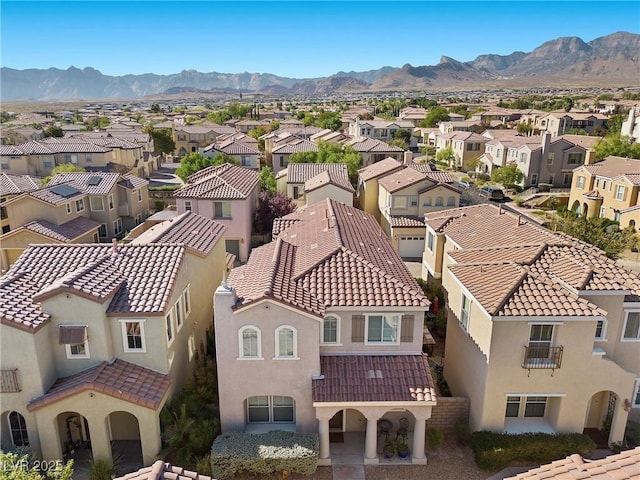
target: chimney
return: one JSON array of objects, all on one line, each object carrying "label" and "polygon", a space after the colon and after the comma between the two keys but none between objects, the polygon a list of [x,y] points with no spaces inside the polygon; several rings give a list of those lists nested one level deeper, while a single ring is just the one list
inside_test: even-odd
[{"label": "chimney", "polygon": [[550,146],[551,132],[545,131],[542,135],[542,152],[543,162],[547,160],[546,159]]},{"label": "chimney", "polygon": [[410,151],[405,151],[404,154],[404,165],[408,165],[412,163],[413,161],[413,153]]},{"label": "chimney", "polygon": [[584,164],[585,165],[589,165],[595,162],[595,152],[591,149],[586,149]]},{"label": "chimney", "polygon": [[112,241],[112,252],[114,255],[119,253],[119,248],[118,243],[116,238],[113,238]]}]

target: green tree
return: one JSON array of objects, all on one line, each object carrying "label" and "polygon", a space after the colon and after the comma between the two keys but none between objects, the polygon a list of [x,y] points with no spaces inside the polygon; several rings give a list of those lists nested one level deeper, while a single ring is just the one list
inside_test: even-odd
[{"label": "green tree", "polygon": [[58,126],[51,125],[45,129],[44,129],[43,133],[44,137],[63,137],[64,135],[64,131]]},{"label": "green tree", "polygon": [[259,178],[259,182],[262,190],[264,191],[275,192],[277,188],[277,184],[276,179],[270,167],[264,165],[260,171]]},{"label": "green tree", "polygon": [[175,142],[173,139],[171,130],[167,129],[154,129],[151,126],[151,131],[149,132],[152,137],[155,151],[161,152],[165,154],[173,154],[176,147]]},{"label": "green tree", "polygon": [[423,128],[432,128],[437,126],[439,122],[448,120],[449,116],[448,110],[445,107],[437,106],[431,109],[426,116],[425,119],[420,122],[419,126]]},{"label": "green tree", "polygon": [[263,126],[259,126],[254,129],[250,131],[246,134],[256,139],[259,139],[259,137],[267,133],[267,132]]},{"label": "green tree", "polygon": [[358,177],[358,170],[361,165],[361,158],[358,152],[354,150],[351,146],[344,146],[340,144],[329,142],[318,142],[318,152],[300,152],[290,155],[289,163],[346,163],[350,181],[354,187],[357,185]]},{"label": "green tree", "polygon": [[436,160],[443,162],[451,163],[449,162],[456,157],[453,150],[451,147],[445,147],[447,148],[440,149],[436,154]]},{"label": "green tree", "polygon": [[277,120],[272,120],[269,125],[269,131],[272,132],[278,130],[280,127],[280,122]]},{"label": "green tree", "polygon": [[523,173],[518,169],[516,165],[511,164],[499,168],[495,168],[492,173],[491,176],[492,181],[499,183],[506,187],[519,184],[523,178]]},{"label": "green tree", "polygon": [[34,465],[31,455],[12,452],[8,452],[0,451],[0,478],[11,480],[42,480],[46,479],[57,480],[71,480],[73,476],[73,459],[65,463],[61,462],[55,464],[55,467],[45,472],[46,478]]},{"label": "green tree", "polygon": [[640,100],[640,93],[635,93],[627,91],[625,91],[622,95],[622,99],[625,100],[631,100],[635,101]]},{"label": "green tree", "polygon": [[186,181],[189,176],[205,168],[220,165],[227,163],[238,164],[238,161],[234,158],[224,153],[219,153],[213,158],[205,156],[197,152],[192,152],[183,157],[180,163],[180,167],[177,168],[176,173],[183,181]]},{"label": "green tree", "polygon": [[91,131],[96,129],[100,130],[106,128],[110,123],[110,119],[106,117],[101,117],[99,116],[91,118],[84,122],[87,131]]},{"label": "green tree", "polygon": [[527,123],[518,123],[516,127],[517,132],[521,134],[522,135],[527,135],[531,133],[532,129],[531,125]]},{"label": "green tree", "polygon": [[573,108],[574,104],[574,100],[570,97],[567,97],[563,100],[562,105],[563,103],[563,109],[566,111],[564,112],[568,112]]},{"label": "green tree", "polygon": [[47,185],[54,176],[59,173],[64,173],[83,172],[86,170],[81,167],[71,163],[65,163],[56,166],[52,170],[50,175],[43,178],[41,182],[43,186]]},{"label": "green tree", "polygon": [[640,144],[634,142],[632,137],[622,136],[619,134],[613,134],[601,139],[593,148],[596,160],[601,160],[611,155],[616,156],[640,159]]},{"label": "green tree", "polygon": [[207,120],[213,123],[220,124],[222,124],[232,118],[232,116],[228,111],[224,110],[223,111],[211,112],[207,114]]},{"label": "green tree", "polygon": [[157,103],[153,103],[150,108],[150,112],[153,113],[161,113],[162,110],[161,109],[160,105]]},{"label": "green tree", "polygon": [[412,134],[411,131],[404,129],[398,129],[393,132],[393,139],[389,144],[395,145],[406,150],[410,149],[409,148]]},{"label": "green tree", "polygon": [[334,131],[339,130],[342,126],[342,121],[341,114],[338,112],[323,111],[318,115],[317,120],[317,125],[321,128],[330,129]]}]

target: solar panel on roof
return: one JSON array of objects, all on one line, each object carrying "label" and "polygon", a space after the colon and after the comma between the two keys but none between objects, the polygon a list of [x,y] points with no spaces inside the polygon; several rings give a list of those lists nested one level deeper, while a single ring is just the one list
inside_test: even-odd
[{"label": "solar panel on roof", "polygon": [[66,198],[80,193],[80,191],[74,187],[66,184],[57,185],[51,188],[50,191],[56,194]]},{"label": "solar panel on roof", "polygon": [[87,181],[87,184],[93,186],[100,184],[103,178],[101,176],[97,176],[93,175],[95,176],[90,176]]}]

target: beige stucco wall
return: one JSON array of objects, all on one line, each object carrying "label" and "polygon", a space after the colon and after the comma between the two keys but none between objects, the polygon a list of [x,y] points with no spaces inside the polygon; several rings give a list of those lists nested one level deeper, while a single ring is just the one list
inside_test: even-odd
[{"label": "beige stucco wall", "polygon": [[[444,234],[437,234],[427,226],[427,231],[425,237],[425,250],[423,254],[422,267],[422,276],[424,279],[431,278],[439,279],[442,275],[442,267],[446,238]],[[428,241],[429,231],[434,235],[433,251],[430,251],[428,247]]]},{"label": "beige stucco wall", "polygon": [[353,204],[353,194],[345,190],[334,185],[329,184],[324,186],[311,191],[312,192],[306,192],[306,204],[310,205],[327,198],[352,206]]},{"label": "beige stucco wall", "polygon": [[[89,217],[88,195],[84,195],[75,197],[68,202],[55,206],[35,199],[29,196],[24,195],[6,204],[7,213],[11,229],[13,230],[25,224],[38,219],[46,220],[57,225],[61,225],[79,216]],[[75,201],[82,198],[84,201],[84,210],[77,213]],[[67,213],[67,203],[71,203],[71,213]]]},{"label": "beige stucco wall", "polygon": [[359,191],[360,193],[360,204],[362,209],[366,212],[372,214],[379,222],[381,215],[378,205],[379,188],[378,178],[373,178],[363,183]]},{"label": "beige stucco wall", "polygon": [[[230,308],[235,300],[235,295],[219,290],[215,297],[216,351],[217,360],[221,423],[221,428],[223,432],[244,430],[246,423],[246,398],[258,395],[283,395],[293,397],[295,404],[296,430],[303,432],[317,432],[317,422],[313,405],[311,388],[312,376],[320,373],[319,340],[320,320],[303,315],[270,301],[258,304],[234,313]],[[262,360],[239,360],[239,347],[238,330],[247,325],[252,325],[260,329],[262,352]],[[298,359],[275,359],[276,328],[286,325],[293,326],[297,331],[297,351]]]}]

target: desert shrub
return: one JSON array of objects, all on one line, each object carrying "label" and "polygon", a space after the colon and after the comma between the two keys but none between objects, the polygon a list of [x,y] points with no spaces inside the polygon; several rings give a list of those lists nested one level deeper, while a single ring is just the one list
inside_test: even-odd
[{"label": "desert shrub", "polygon": [[640,446],[640,423],[635,422],[631,421],[628,421],[627,426],[625,432],[625,441],[629,448]]},{"label": "desert shrub", "polygon": [[429,428],[427,431],[427,439],[428,445],[432,448],[436,448],[442,444],[444,438],[444,434],[441,430],[433,428]]},{"label": "desert shrub", "polygon": [[459,444],[464,445],[468,444],[471,440],[471,429],[469,423],[467,419],[458,419],[455,423],[454,428],[456,439]]},{"label": "desert shrub", "polygon": [[451,392],[447,382],[444,377],[443,373],[444,367],[441,365],[433,364],[432,369],[436,376],[436,381],[438,385],[441,395],[447,397],[451,397]]},{"label": "desert shrub", "polygon": [[517,196],[514,199],[514,203],[519,207],[523,205],[524,201],[523,197]]},{"label": "desert shrub", "polygon": [[498,470],[503,468],[511,462],[516,460],[534,464],[542,464],[549,463],[575,453],[585,456],[589,456],[596,446],[593,440],[587,436],[579,433],[571,434],[558,434],[530,433],[518,435],[505,434],[483,431],[471,434],[471,442],[476,463],[479,468],[486,470]]},{"label": "desert shrub", "polygon": [[316,472],[319,450],[319,440],[317,434],[303,434],[277,430],[262,434],[228,433],[218,436],[214,442],[211,451],[211,466],[213,477],[222,479],[230,478],[241,472],[245,472],[255,475],[271,475],[278,472],[286,472],[307,475]]},{"label": "desert shrub", "polygon": [[550,190],[552,186],[551,184],[544,183],[540,183],[538,186],[538,192],[550,192]]}]

